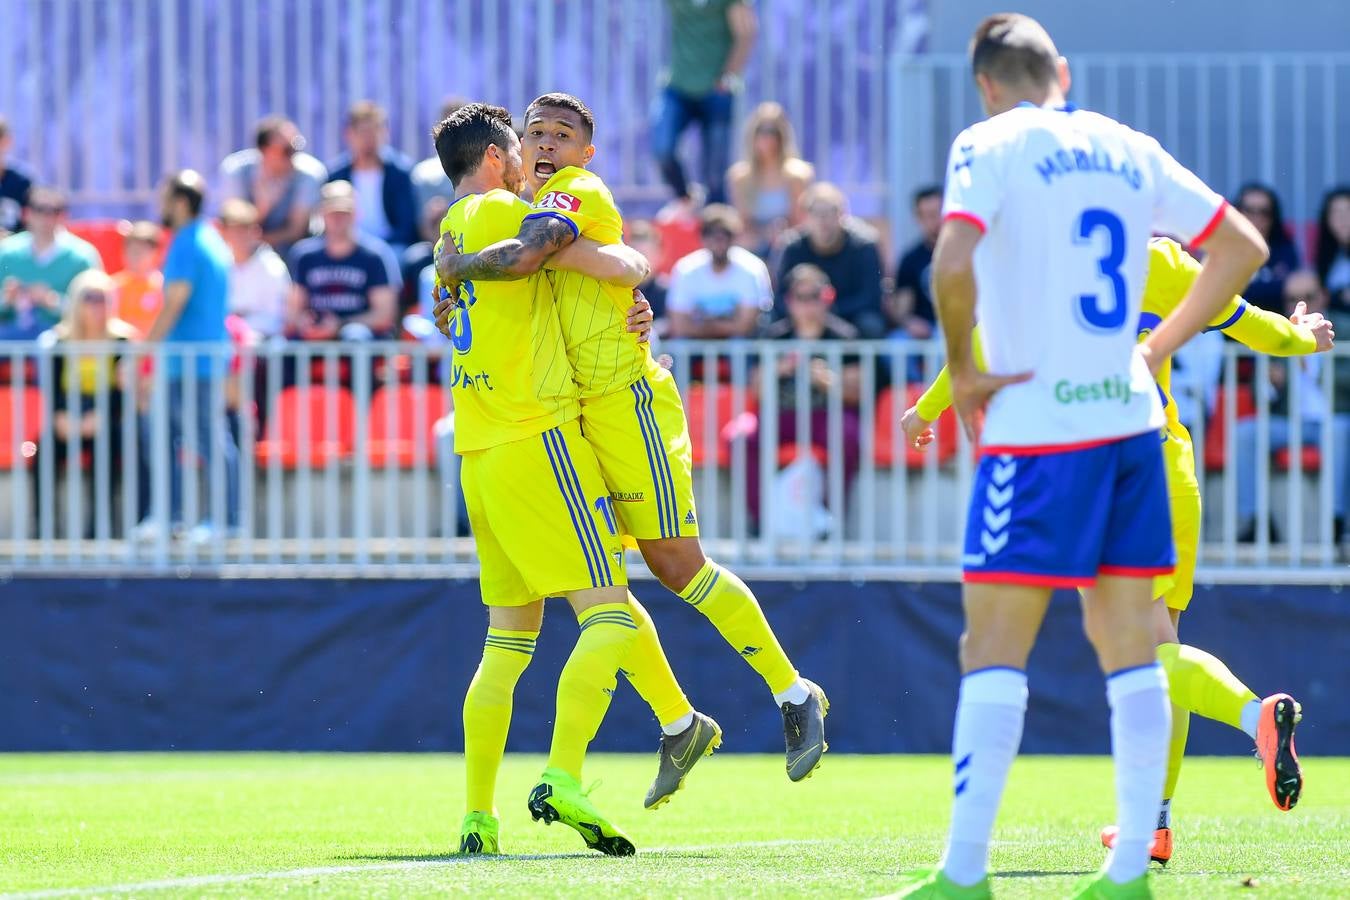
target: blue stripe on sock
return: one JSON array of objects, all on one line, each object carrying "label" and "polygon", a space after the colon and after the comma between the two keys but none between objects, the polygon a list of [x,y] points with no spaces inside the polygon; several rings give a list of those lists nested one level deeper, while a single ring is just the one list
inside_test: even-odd
[{"label": "blue stripe on sock", "polygon": [[968,786],[969,779],[964,779],[955,785],[955,796],[959,797],[967,788]]},{"label": "blue stripe on sock", "polygon": [[1159,668],[1160,664],[1156,661],[1151,663],[1132,666],[1120,669],[1106,675],[1106,680],[1110,680],[1122,675],[1139,670]]},{"label": "blue stripe on sock", "polygon": [[973,754],[969,753],[956,763],[955,770],[955,774],[959,775],[960,773],[970,765],[971,759]]},{"label": "blue stripe on sock", "polygon": [[607,554],[593,515],[591,506],[589,505],[578,474],[570,455],[570,451],[561,435],[559,435],[558,442],[565,464],[565,472],[571,483],[576,496],[580,499],[584,514],[584,524],[590,536],[599,558],[603,565],[605,586],[613,586],[614,582],[612,573],[609,566]]},{"label": "blue stripe on sock", "polygon": [[504,644],[491,640],[485,641],[485,648],[493,648],[505,651],[518,652],[528,656],[532,656],[534,649],[533,645],[525,647],[509,644]]},{"label": "blue stripe on sock", "polygon": [[575,531],[587,564],[593,586],[599,586],[595,566],[589,549],[583,536],[576,512],[569,498],[568,492],[564,485],[560,470],[560,463],[556,458],[550,438],[552,431],[547,431],[541,436],[558,486],[573,522]]},{"label": "blue stripe on sock", "polygon": [[711,593],[717,582],[720,578],[720,571],[714,571],[713,577],[707,586],[693,603],[696,606],[702,603]]},{"label": "blue stripe on sock", "polygon": [[640,382],[648,398],[645,409],[657,451],[657,462],[663,476],[666,488],[666,509],[673,536],[680,536],[680,527],[675,490],[665,445],[654,412],[654,391],[649,381],[645,378]]},{"label": "blue stripe on sock", "polygon": [[579,630],[583,631],[595,624],[612,624],[637,630],[636,624],[629,613],[617,612],[599,613],[592,616],[582,623]]},{"label": "blue stripe on sock", "polygon": [[687,588],[682,597],[689,603],[694,604],[695,600],[706,585],[709,579],[711,579],[716,570],[710,568],[702,573],[702,577],[697,579],[696,583]]}]

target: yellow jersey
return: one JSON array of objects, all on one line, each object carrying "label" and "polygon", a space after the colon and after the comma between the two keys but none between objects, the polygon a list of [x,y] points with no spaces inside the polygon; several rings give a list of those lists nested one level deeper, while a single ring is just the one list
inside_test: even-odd
[{"label": "yellow jersey", "polygon": [[[1140,342],[1183,301],[1202,266],[1175,241],[1167,238],[1152,238],[1148,245],[1148,265],[1138,332]],[[1250,305],[1241,296],[1234,296],[1206,330],[1219,330],[1256,351],[1275,356],[1308,355],[1316,350],[1315,340],[1308,330],[1295,325],[1286,318]],[[1189,452],[1176,454],[1177,464],[1168,466],[1169,490],[1174,493],[1198,489],[1194,467],[1191,436],[1179,420],[1176,404],[1170,392],[1172,365],[1169,357],[1158,371],[1156,378],[1166,417],[1163,439],[1183,446]],[[917,415],[927,421],[934,421],[951,403],[951,388],[945,366],[916,404]],[[976,339],[973,346],[976,365],[982,369],[986,366]]]},{"label": "yellow jersey", "polygon": [[[529,438],[579,417],[578,390],[574,382],[548,276],[540,273],[523,280],[462,282],[450,322],[453,365],[451,383],[455,415],[455,451],[461,454]],[[457,198],[440,223],[441,241],[451,239],[461,253],[470,253],[515,236],[531,207],[509,191],[499,189]]]},{"label": "yellow jersey", "polygon": [[[651,356],[649,346],[627,331],[626,312],[632,305],[632,290],[573,272],[549,271],[568,358],[583,399],[601,396],[624,390],[645,375],[657,376],[661,370]],[[528,217],[550,216],[568,223],[578,237],[588,238],[604,245],[622,242],[623,220],[607,186],[597,175],[583,168],[566,167],[559,170],[537,191],[534,206]]]}]

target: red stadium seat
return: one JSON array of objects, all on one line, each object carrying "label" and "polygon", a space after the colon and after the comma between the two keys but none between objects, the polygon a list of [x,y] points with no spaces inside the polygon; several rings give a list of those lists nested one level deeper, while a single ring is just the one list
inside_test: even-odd
[{"label": "red stadium seat", "polygon": [[[434,426],[450,409],[450,398],[439,384],[428,384],[421,386],[400,383],[377,391],[371,401],[369,425],[369,456],[372,467],[387,466],[391,455],[399,468],[411,468],[435,459]],[[425,430],[420,436],[417,431],[418,415],[423,416],[422,424]],[[396,420],[391,415],[389,406],[392,401]]]},{"label": "red stadium seat", "polygon": [[[1312,474],[1320,471],[1321,463],[1320,449],[1316,444],[1305,443],[1301,449],[1301,460],[1303,472]],[[1291,449],[1287,447],[1277,451],[1274,456],[1274,466],[1281,471],[1288,471],[1291,467],[1292,458]]]},{"label": "red stadium seat", "polygon": [[744,387],[713,383],[693,383],[688,388],[685,400],[685,409],[692,447],[693,466],[700,467],[708,464],[706,444],[709,425],[707,421],[706,399],[709,392],[714,392],[714,411],[715,419],[711,426],[714,430],[714,444],[716,448],[716,465],[723,468],[729,467],[731,462],[730,443],[725,432],[734,419],[738,396],[745,398],[740,401],[741,408],[747,412],[754,412],[754,403]]},{"label": "red stadium seat", "polygon": [[41,391],[36,387],[30,386],[23,388],[19,401],[23,414],[22,433],[17,430],[18,423],[14,414],[15,388],[4,384],[0,389],[0,470],[13,469],[18,464],[31,467],[33,455],[24,455],[22,446],[23,442],[31,442],[35,445],[41,430],[43,411]]},{"label": "red stadium seat", "polygon": [[[907,387],[904,406],[896,407],[897,387],[887,387],[878,397],[875,410],[876,418],[874,430],[874,456],[877,467],[889,467],[896,464],[896,455],[894,445],[893,423],[911,406],[915,404],[925,388],[918,384],[912,384]],[[924,451],[911,447],[906,447],[904,457],[906,465],[911,468],[922,468],[929,454],[936,452],[938,464],[945,464],[955,457],[958,446],[957,420],[954,411],[949,409],[940,416],[935,425],[937,440],[935,445]]]},{"label": "red stadium seat", "polygon": [[[1225,388],[1221,386],[1216,393],[1215,411],[1206,424],[1204,455],[1204,465],[1207,471],[1219,471],[1224,468],[1226,457],[1226,430],[1224,424],[1227,411]],[[1235,397],[1237,419],[1249,418],[1256,414],[1256,407],[1253,393],[1250,385],[1238,385]]]},{"label": "red stadium seat", "polygon": [[[282,390],[269,415],[264,439],[257,443],[257,460],[264,466],[276,457],[286,469],[297,468],[303,460],[309,467],[322,467],[332,460],[343,460],[350,457],[354,443],[355,411],[353,399],[347,389],[313,386],[306,388],[292,387]],[[308,447],[300,444],[301,424],[308,419]],[[336,414],[330,429],[329,416],[330,402]]]}]

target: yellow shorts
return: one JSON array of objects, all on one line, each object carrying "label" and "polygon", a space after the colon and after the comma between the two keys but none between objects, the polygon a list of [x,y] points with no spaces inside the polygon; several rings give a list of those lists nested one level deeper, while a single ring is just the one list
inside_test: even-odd
[{"label": "yellow shorts", "polygon": [[624,534],[642,540],[699,535],[692,480],[692,450],[687,422],[675,380],[664,369],[659,376],[644,377],[625,390],[582,401],[582,430],[595,452]]},{"label": "yellow shorts", "polygon": [[593,451],[583,437],[577,420],[532,437],[463,455],[460,478],[480,563],[480,588],[483,602],[490,606],[521,606],[539,599],[584,589],[628,584],[614,510]]},{"label": "yellow shorts", "polygon": [[1183,431],[1181,436],[1168,436],[1163,445],[1169,492],[1169,503],[1176,557],[1176,566],[1172,574],[1156,577],[1154,583],[1154,598],[1163,598],[1169,609],[1186,610],[1193,594],[1202,514],[1201,499],[1196,479],[1193,445],[1188,434]]}]

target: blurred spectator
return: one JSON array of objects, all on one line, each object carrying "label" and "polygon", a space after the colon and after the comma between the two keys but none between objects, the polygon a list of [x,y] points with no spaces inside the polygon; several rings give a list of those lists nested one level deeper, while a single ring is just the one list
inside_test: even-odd
[{"label": "blurred spectator", "polygon": [[1262,184],[1253,182],[1241,186],[1235,206],[1256,226],[1266,240],[1270,251],[1268,260],[1257,272],[1243,293],[1245,299],[1264,309],[1279,312],[1284,308],[1283,288],[1285,279],[1294,271],[1301,267],[1298,250],[1289,233],[1283,218],[1281,203],[1272,188]]},{"label": "blurred spectator", "polygon": [[402,282],[400,310],[416,310],[421,304],[422,296],[418,291],[421,274],[427,267],[434,264],[434,246],[440,235],[440,223],[448,208],[450,199],[442,196],[432,196],[422,209],[420,224],[420,240],[406,249],[400,257],[400,267]]},{"label": "blurred spectator", "polygon": [[733,96],[742,87],[742,74],[755,39],[757,21],[752,6],[746,0],[665,0],[671,16],[669,67],[665,84],[657,100],[652,133],[653,150],[663,177],[678,200],[689,202],[692,194],[677,152],[681,135],[694,121],[699,124],[704,181],[707,203],[726,203],[724,179],[729,161]]},{"label": "blurred spectator", "polygon": [[1329,296],[1329,308],[1336,313],[1350,313],[1350,186],[1340,186],[1327,193],[1324,197],[1319,217],[1315,263],[1316,271]]},{"label": "blurred spectator", "polygon": [[799,158],[792,126],[782,106],[772,101],[760,104],[751,114],[746,125],[744,157],[732,166],[727,177],[735,207],[748,227],[742,243],[766,259],[780,235],[789,227],[800,224],[801,216],[800,200],[803,192],[814,181],[815,172],[811,164]]},{"label": "blurred spectator", "polygon": [[263,239],[280,254],[286,253],[289,247],[309,234],[312,216],[317,205],[319,188],[327,179],[327,170],[319,160],[304,152],[305,140],[294,123],[280,116],[267,116],[256,125],[256,147],[240,150],[226,157],[220,167],[223,199],[242,199],[252,204],[257,211]]},{"label": "blurred spectator", "polygon": [[787,289],[787,273],[802,263],[811,263],[825,272],[836,292],[832,313],[850,322],[863,338],[880,338],[887,332],[882,305],[882,267],[878,241],[874,231],[864,223],[847,216],[845,198],[838,188],[829,183],[819,182],[807,189],[802,198],[802,206],[805,216],[803,224],[797,232],[788,236],[778,267],[779,315],[787,311],[782,301]]},{"label": "blurred spectator", "polygon": [[[86,343],[113,343],[121,346],[140,337],[140,333],[131,325],[111,315],[117,298],[114,280],[101,271],[90,269],[75,277],[70,284],[64,317],[42,340],[70,351],[52,354],[51,407],[55,477],[59,481],[67,475],[67,459],[72,450],[92,461],[99,433],[104,434],[110,463],[108,469],[110,497],[120,497],[123,452],[128,435],[124,435],[122,411],[124,382],[120,349],[109,355],[77,355],[78,345]],[[80,529],[85,540],[95,538],[95,478],[91,475],[82,478],[84,521]],[[143,467],[139,480],[143,496],[136,513],[145,513],[144,499],[149,497],[147,472]],[[47,501],[41,496],[43,479],[38,478],[39,508]],[[100,414],[99,394],[106,392],[106,402]],[[110,521],[122,521],[115,509]],[[56,507],[59,516],[64,507]]]},{"label": "blurred spectator", "polygon": [[30,340],[60,321],[63,302],[68,286],[75,277],[86,270],[103,268],[98,252],[92,245],[67,231],[65,227],[66,203],[63,195],[53,188],[35,187],[30,190],[26,216],[27,231],[12,235],[0,242],[0,340]]},{"label": "blurred spectator", "polygon": [[942,186],[934,185],[919,189],[913,196],[912,211],[921,236],[899,259],[894,276],[894,292],[888,300],[887,311],[891,324],[898,329],[899,336],[922,340],[933,336],[937,321],[931,295],[931,260],[941,222]]},{"label": "blurred spectator", "polygon": [[[778,356],[777,387],[778,443],[779,449],[798,446],[798,378],[806,378],[809,386],[809,443],[822,457],[831,450],[842,451],[846,491],[859,469],[861,438],[859,407],[861,392],[861,368],[858,356],[844,351],[837,364],[832,363],[823,347],[801,356],[792,351]],[[853,341],[860,337],[857,327],[833,314],[834,292],[826,274],[816,266],[806,263],[797,265],[785,275],[787,316],[772,323],[764,333],[767,339],[822,342]],[[829,397],[833,391],[842,393],[842,447],[831,447],[829,428]],[[759,465],[747,466],[747,492],[752,515],[758,518],[760,506]],[[765,428],[761,420],[760,430],[749,441],[747,459],[759,460],[759,439]],[[750,378],[751,391],[758,391],[761,381],[757,373]],[[760,410],[768,408],[761,397]]]},{"label": "blurred spectator", "polygon": [[626,243],[639,252],[651,262],[652,268],[648,280],[638,286],[652,307],[654,321],[654,329],[660,337],[668,336],[667,327],[669,278],[658,271],[657,266],[664,252],[660,233],[648,220],[636,220],[629,223]]},{"label": "blurred spectator", "polygon": [[329,182],[347,182],[354,189],[356,202],[356,226],[360,231],[391,245],[398,253],[418,240],[418,213],[412,181],[410,161],[387,145],[388,135],[387,117],[384,109],[372,101],[364,100],[353,104],[348,113],[345,134],[348,152],[339,157],[330,168]]},{"label": "blurred spectator", "polygon": [[119,231],[123,237],[123,269],[113,276],[116,287],[116,306],[112,311],[116,318],[130,325],[141,335],[149,332],[162,306],[163,277],[158,265],[163,232],[158,224],[149,221],[125,222],[119,224]]},{"label": "blurred spectator", "polygon": [[8,159],[13,143],[7,120],[0,115],[0,239],[23,229],[22,212],[28,203],[29,193],[34,180],[32,174],[21,164]]},{"label": "blurred spectator", "polygon": [[393,252],[388,245],[356,231],[357,198],[351,184],[339,181],[324,185],[320,207],[324,224],[323,235],[302,242],[292,249],[290,268],[294,282],[288,325],[288,333],[303,340],[366,340],[391,336],[395,326],[400,275]]},{"label": "blurred spectator", "polygon": [[[1346,490],[1350,444],[1350,365],[1334,364],[1332,396],[1327,396],[1322,375],[1323,366],[1329,364],[1326,353],[1271,361],[1270,366],[1270,386],[1257,386],[1257,402],[1269,404],[1269,448],[1272,454],[1289,446],[1295,417],[1301,422],[1301,439],[1304,446],[1322,444],[1329,436],[1336,467],[1333,476],[1333,508],[1336,542],[1344,536],[1347,503]],[[1238,541],[1253,542],[1256,533],[1257,431],[1258,419],[1249,416],[1235,422]],[[1302,270],[1290,274],[1285,283],[1285,313],[1291,315],[1299,302],[1306,303],[1308,312],[1327,313],[1327,294],[1314,272]],[[1297,384],[1297,409],[1291,406],[1295,380]],[[1272,524],[1272,540],[1277,539]]]},{"label": "blurred spectator", "polygon": [[[209,510],[207,518],[193,526],[187,537],[194,543],[207,544],[219,536],[222,524],[231,532],[237,529],[239,508],[238,453],[230,429],[216,419],[214,382],[224,377],[227,362],[211,352],[229,341],[226,324],[231,253],[217,230],[203,215],[206,190],[204,178],[193,170],[181,170],[165,180],[161,196],[163,221],[172,234],[163,269],[164,287],[163,307],[146,339],[148,343],[164,342],[166,351],[165,366],[168,394],[143,420],[142,446],[147,454],[155,451],[153,416],[168,414],[170,486],[168,525],[175,531],[183,526],[183,478],[188,428],[193,429],[196,450],[202,460],[205,480],[213,477],[215,454],[222,456],[225,474],[225,510]],[[186,421],[184,401],[186,394],[184,354],[195,350],[194,421]],[[147,517],[137,528],[136,538],[151,541],[159,536],[163,523]],[[212,521],[211,515],[223,512],[226,522]],[[163,459],[147,462],[151,466],[165,464]]]},{"label": "blurred spectator", "polygon": [[[411,178],[415,194],[416,209],[425,212],[428,204],[433,198],[442,198],[447,206],[453,200],[455,192],[438,156],[434,153],[429,157],[419,162],[411,169]],[[446,100],[443,104],[438,121],[443,121],[468,102],[455,96]]]},{"label": "blurred spectator", "polygon": [[734,209],[723,204],[712,204],[701,212],[701,231],[704,247],[680,260],[674,267],[666,301],[671,320],[670,337],[700,339],[745,338],[755,333],[761,314],[772,306],[772,293],[768,269],[762,260],[735,242],[742,231],[742,222]]},{"label": "blurred spectator", "polygon": [[231,252],[233,263],[230,271],[228,308],[231,314],[238,316],[247,324],[251,344],[283,334],[292,283],[286,264],[271,247],[264,242],[257,210],[245,200],[233,199],[222,204],[220,217],[222,235]]}]

